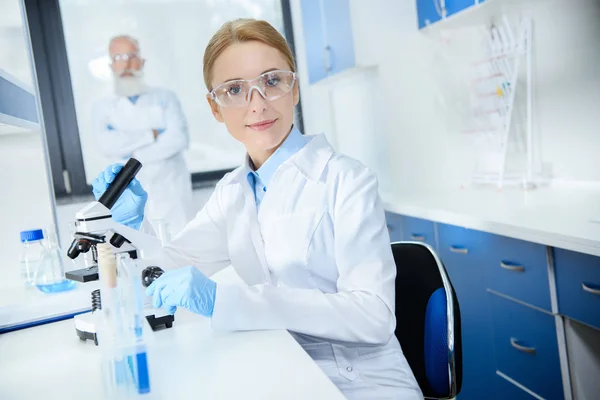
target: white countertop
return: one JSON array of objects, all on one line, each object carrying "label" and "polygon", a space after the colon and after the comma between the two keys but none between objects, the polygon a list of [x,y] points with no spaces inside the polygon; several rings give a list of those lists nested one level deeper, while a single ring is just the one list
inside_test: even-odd
[{"label": "white countertop", "polygon": [[508,187],[500,191],[490,186],[438,189],[418,189],[402,188],[398,185],[387,193],[381,193],[386,210],[396,213],[464,227],[579,252],[600,256],[600,187],[582,186],[542,187],[526,191],[520,188]]},{"label": "white countertop", "polygon": [[[287,331],[217,332],[210,329],[208,319],[178,309],[173,328],[154,332],[146,330],[152,390],[157,399],[344,399],[342,394],[296,342]],[[101,397],[100,362],[100,347],[96,347],[91,341],[81,342],[74,331],[73,320],[67,320],[0,335],[0,396],[3,400],[28,398],[75,398],[96,399]]]},{"label": "white countertop", "polygon": [[91,292],[99,287],[99,281],[84,283],[78,283],[75,289],[66,292],[49,294],[44,293],[33,287],[28,289],[20,282],[3,282],[0,292],[0,331],[7,328],[62,316],[66,314],[74,314],[91,310]]}]

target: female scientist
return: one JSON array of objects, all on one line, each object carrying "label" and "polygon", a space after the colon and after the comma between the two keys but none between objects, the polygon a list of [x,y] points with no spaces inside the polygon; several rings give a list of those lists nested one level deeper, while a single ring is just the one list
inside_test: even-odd
[{"label": "female scientist", "polygon": [[[203,73],[208,92],[207,99],[214,116],[248,150],[244,164],[223,178],[202,210],[164,249],[163,265],[169,270],[147,288],[155,307],[165,307],[172,312],[179,306],[210,318],[214,329],[239,330],[286,329],[349,399],[422,399],[422,395],[395,335],[395,266],[376,178],[372,172],[360,163],[333,150],[323,135],[306,138],[293,125],[294,107],[299,101],[298,79],[292,53],[284,38],[266,21],[241,19],[225,23],[211,39],[205,51]],[[116,221],[140,229],[147,194],[135,180],[112,210]],[[207,277],[229,265],[233,266],[246,285],[216,283]],[[121,167],[113,164],[94,181],[94,194],[99,198]]]}]

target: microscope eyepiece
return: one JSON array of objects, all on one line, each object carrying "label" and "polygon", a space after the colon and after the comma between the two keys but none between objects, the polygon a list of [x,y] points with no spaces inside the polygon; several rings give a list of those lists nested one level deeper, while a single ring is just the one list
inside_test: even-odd
[{"label": "microscope eyepiece", "polygon": [[92,246],[91,242],[85,239],[77,238],[72,241],[72,242],[67,252],[68,257],[74,259],[78,257],[80,253],[87,253]]},{"label": "microscope eyepiece", "polygon": [[78,247],[78,243],[79,241],[78,239],[74,239],[71,244],[67,252],[68,257],[72,259],[76,259],[81,252],[80,251]]}]

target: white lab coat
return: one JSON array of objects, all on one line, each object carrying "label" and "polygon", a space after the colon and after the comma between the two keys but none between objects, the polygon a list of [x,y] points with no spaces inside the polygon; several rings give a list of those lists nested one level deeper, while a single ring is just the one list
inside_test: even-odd
[{"label": "white lab coat", "polygon": [[395,284],[396,270],[376,178],[366,167],[351,158],[335,153],[322,134],[314,137],[297,153],[281,165],[272,178],[258,212],[250,185],[247,180],[248,166],[239,167],[221,180],[205,206],[165,250],[164,267],[194,265],[209,276],[231,264],[247,285],[218,284],[211,325],[214,329],[235,330],[287,329],[349,399],[422,399],[422,395],[394,333],[395,325]]},{"label": "white lab coat", "polygon": [[[190,176],[182,152],[188,147],[189,138],[186,120],[177,97],[172,91],[150,88],[133,104],[128,98],[113,95],[100,101],[95,105],[93,115],[94,132],[99,151],[111,162],[122,162],[132,156],[139,160],[143,166],[137,177],[148,192],[148,200],[145,213],[148,220],[162,219],[168,222],[171,233],[178,233],[192,218],[192,190]],[[165,130],[155,140],[153,130]],[[108,130],[109,125],[114,128]]]}]

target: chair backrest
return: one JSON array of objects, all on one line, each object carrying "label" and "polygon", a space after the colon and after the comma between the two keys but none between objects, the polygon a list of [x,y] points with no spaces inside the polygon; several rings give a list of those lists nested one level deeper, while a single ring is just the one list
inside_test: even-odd
[{"label": "chair backrest", "polygon": [[444,266],[432,248],[420,242],[396,242],[391,245],[397,269],[396,286],[396,311],[397,325],[395,333],[400,343],[406,358],[425,397],[438,399],[453,398],[460,392],[462,381],[462,354],[460,312],[455,293]]}]

